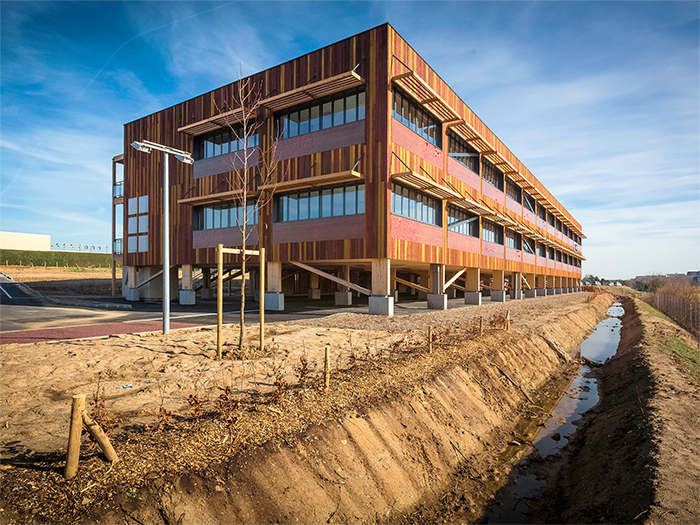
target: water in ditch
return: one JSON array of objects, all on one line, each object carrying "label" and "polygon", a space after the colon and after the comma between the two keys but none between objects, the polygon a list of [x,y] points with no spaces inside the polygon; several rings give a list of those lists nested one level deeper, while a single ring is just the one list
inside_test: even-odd
[{"label": "water in ditch", "polygon": [[[528,465],[533,461],[541,461],[547,456],[558,453],[561,448],[566,445],[576,426],[574,422],[580,419],[581,415],[598,403],[599,398],[595,379],[590,376],[590,366],[582,366],[551,414],[533,442],[532,446],[510,475],[510,481],[496,496],[487,511],[479,522],[494,524],[527,523],[530,502],[538,497],[540,488],[546,484],[544,477],[529,473]],[[624,310],[620,303],[615,303],[607,312],[609,317],[599,323],[591,334],[575,351],[583,357],[597,363],[602,363],[615,354],[620,340],[621,320]]]}]

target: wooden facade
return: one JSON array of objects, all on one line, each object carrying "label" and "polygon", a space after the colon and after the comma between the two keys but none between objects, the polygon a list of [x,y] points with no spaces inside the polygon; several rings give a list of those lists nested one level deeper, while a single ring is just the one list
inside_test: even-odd
[{"label": "wooden facade", "polygon": [[[364,214],[283,222],[274,221],[272,200],[260,212],[254,243],[261,239],[270,260],[284,264],[294,261],[320,266],[345,265],[370,270],[372,260],[387,259],[419,274],[431,265],[444,265],[449,273],[466,267],[571,279],[569,287],[579,286],[581,266],[568,264],[569,256],[581,261],[580,244],[551,226],[448,154],[448,130],[477,150],[480,162],[488,161],[532,197],[575,236],[583,237],[580,224],[550,193],[390,25],[385,24],[243,79],[247,87],[263,100],[256,117],[261,126],[259,137],[260,152],[275,150],[275,176],[280,188],[318,188],[314,180],[351,180],[345,174],[360,176],[365,185]],[[153,267],[161,265],[162,192],[163,155],[141,153],[128,146],[135,141],[147,140],[192,152],[196,135],[224,127],[240,110],[235,103],[237,81],[130,123],[124,126],[124,202],[148,195],[148,248],[140,251],[129,248],[129,240],[124,239],[124,265],[130,267]],[[214,267],[216,243],[232,244],[236,228],[193,232],[193,205],[226,200],[235,163],[216,158],[196,161],[193,168],[170,157],[171,263],[179,266]],[[276,141],[275,114],[301,101],[333,93],[347,85],[364,87],[365,99],[363,120]],[[451,203],[532,239],[567,255],[565,264],[448,230],[447,203]],[[415,187],[425,182],[428,194],[440,200],[441,227],[392,214],[392,181]],[[392,117],[393,89],[398,88],[442,124],[442,147],[437,147]],[[252,166],[250,192],[256,196],[261,191],[280,191],[256,187],[256,166]],[[124,205],[124,236],[130,235],[128,207]],[[226,263],[236,265],[233,255]]]}]

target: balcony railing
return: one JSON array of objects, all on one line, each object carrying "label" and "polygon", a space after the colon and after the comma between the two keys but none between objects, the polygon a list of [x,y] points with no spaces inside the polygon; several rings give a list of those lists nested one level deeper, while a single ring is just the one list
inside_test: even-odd
[{"label": "balcony railing", "polygon": [[115,183],[113,187],[113,198],[123,197],[124,195],[124,182],[123,180]]}]

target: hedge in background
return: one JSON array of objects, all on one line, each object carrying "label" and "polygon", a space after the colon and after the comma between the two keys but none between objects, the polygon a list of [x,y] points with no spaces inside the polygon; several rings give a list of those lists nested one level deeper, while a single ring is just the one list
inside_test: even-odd
[{"label": "hedge in background", "polygon": [[[0,265],[44,266],[77,267],[85,268],[94,267],[111,268],[112,258],[112,254],[75,252],[49,251],[0,250]],[[121,267],[121,262],[118,262],[116,266]]]}]

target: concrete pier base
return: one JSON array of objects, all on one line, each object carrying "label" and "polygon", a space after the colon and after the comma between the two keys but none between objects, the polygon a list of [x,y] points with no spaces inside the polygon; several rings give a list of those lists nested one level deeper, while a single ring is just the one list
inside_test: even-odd
[{"label": "concrete pier base", "polygon": [[126,290],[125,297],[127,301],[139,301],[140,299],[140,289],[136,288],[127,287]]},{"label": "concrete pier base", "polygon": [[348,291],[347,292],[341,291],[337,291],[335,294],[335,306],[352,306],[352,292]]},{"label": "concrete pier base", "polygon": [[464,298],[464,303],[470,305],[482,305],[482,295],[480,291],[466,291]]},{"label": "concrete pier base", "polygon": [[190,289],[188,290],[183,289],[179,291],[179,305],[196,305],[196,292]]},{"label": "concrete pier base", "polygon": [[284,294],[275,292],[269,292],[265,294],[265,311],[283,311],[285,307],[284,302]]},{"label": "concrete pier base", "polygon": [[317,300],[321,298],[321,292],[320,288],[310,288],[308,291],[308,298],[313,300]]},{"label": "concrete pier base", "polygon": [[394,298],[391,296],[377,296],[373,295],[369,297],[369,314],[377,315],[394,316]]},{"label": "concrete pier base", "polygon": [[428,294],[427,299],[428,306],[427,304],[428,309],[443,310],[447,310],[447,294]]},{"label": "concrete pier base", "polygon": [[505,302],[506,300],[506,291],[502,290],[492,290],[491,293],[491,302]]},{"label": "concrete pier base", "polygon": [[536,289],[532,289],[530,290],[526,290],[525,293],[525,298],[535,298],[537,294],[537,290]]},{"label": "concrete pier base", "polygon": [[539,288],[537,289],[536,290],[536,296],[541,297],[546,295],[546,289],[544,288]]}]

